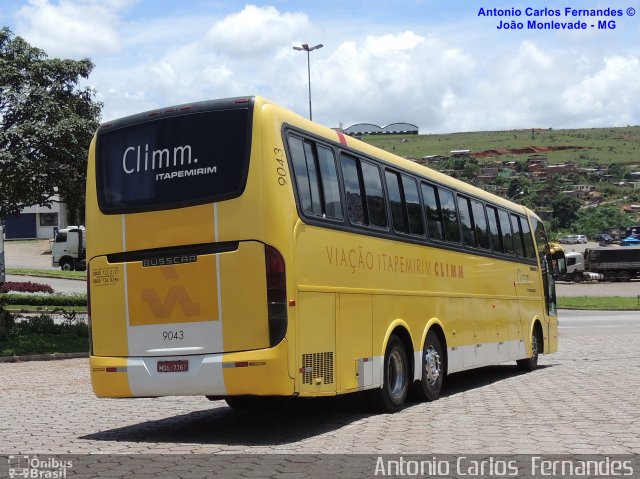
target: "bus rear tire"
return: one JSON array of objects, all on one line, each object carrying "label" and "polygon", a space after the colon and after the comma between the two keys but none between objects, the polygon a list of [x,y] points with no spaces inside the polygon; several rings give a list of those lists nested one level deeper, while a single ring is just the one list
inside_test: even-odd
[{"label": "bus rear tire", "polygon": [[410,365],[404,344],[400,338],[394,334],[390,338],[386,350],[383,362],[383,383],[381,388],[370,391],[370,400],[373,407],[378,411],[391,413],[399,411],[406,400],[409,389]]},{"label": "bus rear tire", "polygon": [[531,342],[532,356],[528,358],[519,360],[516,361],[518,368],[522,371],[528,372],[533,370],[537,367],[539,355],[543,344],[542,335],[539,326],[536,326],[533,333]]},{"label": "bus rear tire", "polygon": [[442,345],[440,339],[435,331],[432,328],[427,334],[422,353],[421,366],[422,376],[420,381],[417,381],[412,384],[412,396],[421,401],[433,401],[438,399],[440,395],[444,378],[444,361],[445,361],[442,349]]}]

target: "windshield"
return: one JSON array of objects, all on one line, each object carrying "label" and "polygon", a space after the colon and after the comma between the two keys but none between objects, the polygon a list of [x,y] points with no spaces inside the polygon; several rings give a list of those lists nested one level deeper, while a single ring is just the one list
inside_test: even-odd
[{"label": "windshield", "polygon": [[138,115],[101,127],[98,135],[96,151],[96,170],[99,205],[103,213],[129,213],[182,207],[228,199],[239,196],[244,189],[248,168],[251,138],[251,111],[252,103],[230,104],[228,100],[222,105],[217,102],[201,103],[189,108],[187,113],[173,113],[155,118],[149,114]]}]

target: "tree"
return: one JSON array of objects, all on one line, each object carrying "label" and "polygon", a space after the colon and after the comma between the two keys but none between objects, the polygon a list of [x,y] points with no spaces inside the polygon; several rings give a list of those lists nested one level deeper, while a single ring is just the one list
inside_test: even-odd
[{"label": "tree", "polygon": [[571,224],[576,218],[581,205],[580,201],[573,197],[561,193],[552,198],[551,202],[551,206],[553,210],[553,229],[556,230],[569,228]]},{"label": "tree", "polygon": [[78,84],[81,78],[87,79],[94,66],[90,60],[49,59],[45,52],[32,46],[5,27],[0,30],[0,218],[16,213],[25,207],[35,205],[50,206],[56,193],[67,203],[71,212],[81,210],[84,200],[87,153],[92,136],[98,125],[102,105],[94,100],[95,91],[88,87],[80,88]]},{"label": "tree", "polygon": [[575,231],[590,237],[605,230],[605,229],[610,228],[628,225],[630,221],[629,217],[617,207],[613,205],[602,205],[600,206],[582,209],[577,213],[577,218],[572,227]]},{"label": "tree", "polygon": [[626,168],[622,165],[617,163],[614,163],[609,165],[608,169],[608,173],[618,180],[624,180],[628,174],[628,172]]}]

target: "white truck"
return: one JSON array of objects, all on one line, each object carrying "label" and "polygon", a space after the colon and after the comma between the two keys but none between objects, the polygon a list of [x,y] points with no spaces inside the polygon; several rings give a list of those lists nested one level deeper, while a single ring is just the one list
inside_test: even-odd
[{"label": "white truck", "polygon": [[4,233],[3,226],[0,225],[0,284],[4,283],[6,278],[5,275],[5,264],[4,241]]},{"label": "white truck", "polygon": [[59,267],[65,271],[82,271],[86,270],[86,229],[82,226],[69,226],[66,228],[60,229],[51,243],[52,266]]}]

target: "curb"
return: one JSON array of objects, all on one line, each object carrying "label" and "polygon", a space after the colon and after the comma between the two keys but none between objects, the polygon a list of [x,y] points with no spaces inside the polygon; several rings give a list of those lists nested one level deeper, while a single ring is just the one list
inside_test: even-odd
[{"label": "curb", "polygon": [[85,358],[89,358],[89,352],[78,352],[76,353],[60,353],[44,354],[40,354],[17,356],[12,356],[0,357],[0,363],[26,362],[27,361],[39,361],[60,360],[64,359]]}]

